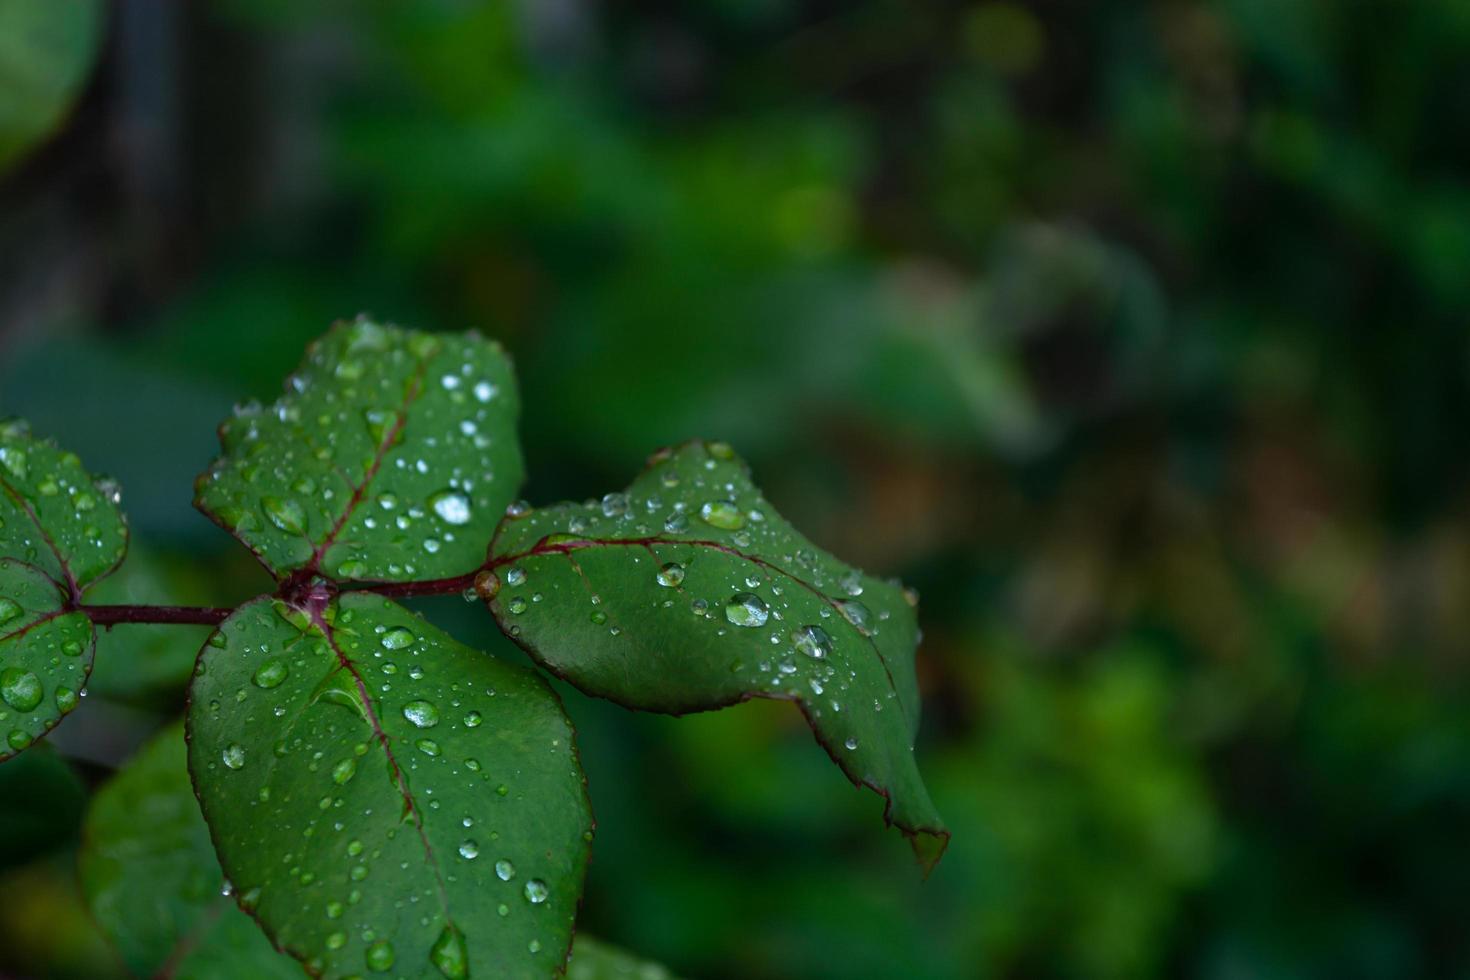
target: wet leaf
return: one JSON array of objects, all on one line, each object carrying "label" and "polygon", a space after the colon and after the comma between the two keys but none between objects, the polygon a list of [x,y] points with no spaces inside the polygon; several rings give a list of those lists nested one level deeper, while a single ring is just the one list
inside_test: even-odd
[{"label": "wet leaf", "polygon": [[287,382],[286,393],[271,406],[244,406],[219,429],[224,452],[196,482],[196,506],[249,547],[274,575],[314,571],[340,580],[404,581],[453,576],[478,566],[493,530],[523,479],[523,465],[515,433],[518,398],[509,362],[498,345],[470,335],[424,334],[360,320],[338,326],[309,348],[304,363]]},{"label": "wet leaf", "polygon": [[92,914],[129,969],[138,976],[166,975],[181,980],[300,978],[300,964],[276,952],[256,924],[223,893],[224,879],[189,780],[182,724],[173,724],[154,737],[93,799],[84,824],[83,843],[78,859],[81,885]]},{"label": "wet leaf", "polygon": [[592,820],[570,727],[554,694],[540,677],[462,646],[411,612],[379,597],[356,593],[311,613],[263,597],[238,609],[205,644],[191,688],[188,722],[190,768],[221,859],[242,905],[251,909],[277,944],[328,977],[373,974],[465,976],[545,977],[559,969],[569,946],[590,845]]},{"label": "wet leaf", "polygon": [[119,492],[115,486],[88,475],[75,455],[31,436],[27,424],[13,420],[0,423],[0,557],[14,558],[39,568],[69,594],[81,591],[114,569],[121,562],[127,546],[127,530],[118,507]]},{"label": "wet leaf", "polygon": [[127,547],[127,530],[117,506],[117,489],[86,474],[75,455],[32,437],[23,421],[0,422],[0,761],[13,756],[51,728],[77,704],[93,663],[94,631],[84,614],[65,612],[71,599],[118,566]]},{"label": "wet leaf", "polygon": [[70,0],[61,4],[51,0],[0,0],[0,172],[55,129],[82,87],[94,63],[102,32],[104,7],[100,0]]},{"label": "wet leaf", "polygon": [[854,782],[871,788],[889,799],[884,818],[907,834],[926,867],[937,861],[949,837],[918,774],[913,752],[920,708],[913,660],[917,643],[916,598],[901,587],[862,573],[817,549],[777,514],[751,483],[747,469],[724,443],[692,443],[658,455],[626,491],[592,503],[554,505],[505,522],[491,548],[498,589],[488,603],[501,626],[541,664],[588,693],[634,708],[677,714],[720,707],[756,697],[792,700],[803,711],[823,747]]},{"label": "wet leaf", "polygon": [[632,954],[583,934],[579,933],[575,939],[566,975],[569,980],[648,980],[674,980],[673,974],[661,965],[644,960]]},{"label": "wet leaf", "polygon": [[94,647],[94,632],[90,620],[81,612],[66,613],[63,597],[55,582],[40,570],[11,558],[0,559],[0,762],[31,745],[75,707],[90,670]]}]

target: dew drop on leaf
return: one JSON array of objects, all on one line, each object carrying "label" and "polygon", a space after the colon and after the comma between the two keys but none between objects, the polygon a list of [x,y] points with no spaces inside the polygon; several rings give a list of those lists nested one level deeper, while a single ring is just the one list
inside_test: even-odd
[{"label": "dew drop on leaf", "polygon": [[460,844],[458,850],[460,855],[467,860],[473,860],[479,855],[479,847],[476,841],[472,840],[466,840]]},{"label": "dew drop on leaf", "polygon": [[429,502],[436,514],[447,523],[454,525],[462,525],[468,523],[471,518],[471,504],[466,496],[456,490],[443,490],[430,497]]},{"label": "dew drop on leaf", "polygon": [[237,743],[230,743],[222,752],[221,757],[225,766],[232,770],[239,770],[244,766],[246,754],[244,747]]},{"label": "dew drop on leaf", "polygon": [[713,500],[703,504],[699,513],[704,522],[714,527],[726,530],[737,530],[745,525],[745,517],[733,502],[726,500]]},{"label": "dew drop on leaf", "polygon": [[732,625],[750,628],[763,626],[769,618],[769,608],[763,599],[753,593],[741,592],[733,595],[725,606],[725,617]]},{"label": "dew drop on leaf", "polygon": [[663,565],[657,575],[658,584],[665,587],[677,587],[682,583],[685,577],[685,571],[683,566],[675,562],[671,562]]},{"label": "dew drop on leaf", "polygon": [[405,627],[399,626],[389,629],[381,635],[380,642],[384,648],[392,650],[402,649],[411,645],[416,641],[415,635]]},{"label": "dew drop on leaf", "polygon": [[14,619],[21,614],[22,610],[20,606],[14,601],[8,598],[0,597],[0,624],[6,623]]},{"label": "dew drop on leaf", "polygon": [[430,952],[431,961],[441,974],[450,980],[462,980],[470,975],[467,950],[462,936],[454,925],[446,925],[433,945]]},{"label": "dew drop on leaf", "polygon": [[396,957],[393,947],[387,940],[379,940],[368,947],[365,953],[365,959],[367,967],[374,972],[386,972],[393,967]]},{"label": "dew drop on leaf", "polygon": [[546,901],[549,894],[549,890],[545,882],[540,879],[533,878],[526,882],[524,893],[527,900],[533,904],[540,904]]},{"label": "dew drop on leaf", "polygon": [[285,662],[277,658],[269,658],[263,661],[254,673],[252,679],[255,685],[263,689],[270,689],[278,686],[285,680],[289,673],[289,669]]},{"label": "dew drop on leaf", "polygon": [[495,863],[495,871],[498,877],[504,881],[508,881],[514,878],[516,870],[512,862],[507,859],[501,859]]},{"label": "dew drop on leaf", "polygon": [[431,728],[438,724],[439,718],[438,710],[432,703],[422,700],[416,700],[410,702],[403,707],[403,716],[418,728],[424,729]]},{"label": "dew drop on leaf", "polygon": [[844,618],[864,636],[872,635],[872,615],[866,606],[854,600],[837,602],[838,607]]},{"label": "dew drop on leaf", "polygon": [[279,529],[290,534],[304,534],[307,526],[307,518],[303,507],[297,500],[268,496],[261,499],[261,508],[271,523]]},{"label": "dew drop on leaf", "polygon": [[35,674],[17,667],[10,667],[0,674],[0,696],[6,704],[17,711],[26,712],[34,710],[41,702],[43,695],[42,683]]},{"label": "dew drop on leaf", "polygon": [[798,651],[814,659],[823,659],[832,651],[832,640],[829,634],[819,626],[813,625],[806,625],[792,632],[792,643]]}]

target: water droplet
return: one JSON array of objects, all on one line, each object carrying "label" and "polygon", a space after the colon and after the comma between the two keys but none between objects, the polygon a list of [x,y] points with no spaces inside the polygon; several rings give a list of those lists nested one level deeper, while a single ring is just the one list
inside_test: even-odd
[{"label": "water droplet", "polygon": [[627,513],[629,503],[627,495],[622,493],[608,493],[601,500],[601,510],[604,516],[610,518],[621,517]]},{"label": "water droplet", "polygon": [[831,653],[833,644],[830,635],[821,627],[813,625],[806,625],[792,632],[792,643],[798,651],[814,659],[823,659]]},{"label": "water droplet", "polygon": [[517,615],[521,614],[528,608],[528,604],[524,597],[516,596],[511,598],[507,604],[508,611],[513,614]]},{"label": "water droplet", "polygon": [[850,596],[855,597],[860,595],[864,592],[861,576],[856,570],[848,571],[840,580],[838,585]]},{"label": "water droplet", "polygon": [[365,562],[357,559],[349,559],[340,563],[337,567],[337,574],[343,578],[356,578],[365,574],[367,570],[367,566]]},{"label": "water droplet", "polygon": [[78,702],[78,693],[68,686],[57,686],[54,697],[57,708],[63,714],[68,713],[74,709]]},{"label": "water droplet", "polygon": [[446,925],[431,948],[430,959],[442,975],[451,980],[464,980],[469,974],[468,954],[463,937],[453,925]]},{"label": "water droplet", "polygon": [[339,931],[331,933],[327,938],[325,942],[327,947],[332,950],[340,949],[347,942],[347,935],[343,932]]},{"label": "water droplet", "polygon": [[859,744],[856,738],[850,737],[846,739],[844,745],[847,750],[856,750]]},{"label": "water droplet", "polygon": [[403,707],[403,716],[417,727],[423,729],[431,728],[438,724],[439,718],[436,706],[426,700],[416,700],[410,702]]},{"label": "water droplet", "polygon": [[844,618],[864,636],[872,635],[872,615],[866,606],[854,600],[846,600],[837,603],[838,608]]},{"label": "water droplet", "polygon": [[683,566],[675,562],[671,562],[663,565],[657,575],[658,584],[665,587],[677,587],[682,583],[685,577],[685,570]]},{"label": "water droplet", "polygon": [[413,644],[417,638],[410,630],[401,626],[391,628],[381,635],[380,642],[385,649],[396,650],[405,648]]},{"label": "water droplet", "polygon": [[22,608],[15,602],[8,598],[0,597],[0,624],[6,623],[14,619],[22,613]]},{"label": "water droplet", "polygon": [[363,419],[375,444],[381,445],[387,436],[392,432],[399,422],[399,414],[393,411],[373,408],[363,410]]},{"label": "water droplet", "polygon": [[498,390],[496,386],[487,381],[480,381],[475,385],[473,390],[476,399],[482,403],[486,403],[492,400],[495,396]]},{"label": "water droplet", "polygon": [[440,755],[441,749],[437,742],[427,738],[416,741],[416,746],[421,752],[431,757],[436,757]]},{"label": "water droplet", "polygon": [[750,628],[763,626],[769,618],[769,610],[765,601],[753,593],[741,592],[733,595],[725,606],[725,617],[733,625]]},{"label": "water droplet", "polygon": [[734,503],[728,500],[714,500],[706,502],[701,508],[700,517],[708,524],[714,527],[726,530],[737,530],[745,525],[745,517]]},{"label": "water droplet", "polygon": [[395,952],[391,943],[386,940],[379,940],[368,947],[365,953],[365,959],[367,967],[376,972],[385,972],[391,969],[396,959]]},{"label": "water droplet", "polygon": [[506,859],[501,859],[496,862],[495,867],[495,871],[498,877],[505,882],[515,878],[516,870],[512,862]]},{"label": "water droplet", "polygon": [[473,592],[480,600],[488,602],[497,595],[501,587],[501,579],[493,572],[486,570],[478,573],[475,577],[473,585]]},{"label": "water droplet", "polygon": [[0,697],[10,707],[22,712],[33,711],[40,703],[43,696],[43,687],[38,677],[33,673],[17,667],[11,667],[0,673]]},{"label": "water droplet", "polygon": [[305,533],[307,525],[306,511],[297,500],[267,496],[262,499],[261,507],[272,524],[286,533],[299,535]]},{"label": "water droplet", "polygon": [[480,852],[477,842],[473,840],[465,840],[458,848],[460,855],[467,860],[472,860],[476,858]]},{"label": "water droplet", "polygon": [[546,901],[549,894],[549,889],[545,882],[540,879],[533,878],[527,881],[524,890],[525,898],[533,904],[540,904]]},{"label": "water droplet", "polygon": [[526,574],[523,568],[519,566],[512,566],[506,571],[505,581],[507,585],[514,587],[522,585],[526,580]]},{"label": "water droplet", "polygon": [[68,656],[79,656],[85,648],[84,644],[78,640],[67,640],[62,645],[62,652]]},{"label": "water droplet", "polygon": [[435,494],[429,498],[429,502],[436,514],[447,523],[454,525],[462,525],[468,523],[471,518],[471,504],[468,498],[458,491],[446,489]]},{"label": "water droplet", "polygon": [[339,785],[345,784],[352,779],[355,774],[357,763],[355,758],[349,757],[337,763],[332,770],[332,780]]},{"label": "water droplet", "polygon": [[32,741],[32,737],[27,733],[19,729],[15,729],[10,732],[7,737],[7,743],[12,750],[19,751],[29,746]]},{"label": "water droplet", "polygon": [[221,758],[225,766],[232,770],[239,770],[244,766],[246,754],[244,747],[237,743],[231,743],[222,750]]},{"label": "water droplet", "polygon": [[514,519],[523,517],[530,513],[532,509],[531,505],[526,500],[516,500],[509,504],[506,509],[506,516]]},{"label": "water droplet", "polygon": [[270,689],[278,686],[285,680],[289,673],[289,668],[285,662],[277,658],[269,658],[261,663],[253,675],[253,681],[256,686],[265,689]]},{"label": "water droplet", "polygon": [[472,728],[477,727],[483,723],[483,716],[477,711],[470,711],[464,718],[464,723],[465,727]]}]

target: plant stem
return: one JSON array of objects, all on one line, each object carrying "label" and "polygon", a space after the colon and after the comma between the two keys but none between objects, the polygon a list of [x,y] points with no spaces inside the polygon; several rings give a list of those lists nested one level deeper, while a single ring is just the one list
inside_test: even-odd
[{"label": "plant stem", "polygon": [[176,624],[217,626],[234,611],[228,608],[137,605],[83,605],[75,606],[76,611],[85,613],[95,625],[107,627],[127,623],[150,624]]},{"label": "plant stem", "polygon": [[[479,569],[464,575],[447,578],[396,583],[370,583],[355,587],[356,591],[367,591],[388,597],[407,597],[433,595],[458,595],[473,587],[477,576],[484,569]],[[348,586],[346,590],[351,590],[355,588]]]}]

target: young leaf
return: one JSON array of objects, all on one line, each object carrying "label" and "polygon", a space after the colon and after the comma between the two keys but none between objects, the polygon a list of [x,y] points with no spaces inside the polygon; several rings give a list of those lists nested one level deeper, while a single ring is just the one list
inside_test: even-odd
[{"label": "young leaf", "polygon": [[113,570],[121,562],[127,546],[127,529],[117,505],[117,488],[97,481],[84,471],[77,456],[31,436],[25,423],[15,420],[0,423],[0,555],[32,564],[53,579],[66,595],[78,595],[89,585]]},{"label": "young leaf", "polygon": [[505,521],[491,547],[500,585],[488,603],[501,626],[541,664],[586,692],[633,708],[678,714],[721,707],[754,697],[794,700],[824,747],[849,778],[887,797],[885,819],[908,835],[922,863],[933,866],[949,837],[918,774],[912,751],[920,713],[914,663],[917,629],[912,592],[867,576],[820,551],[783,520],[752,485],[746,468],[723,443],[691,443],[655,456],[625,493],[610,494],[597,503],[556,505]]},{"label": "young leaf", "polygon": [[91,666],[95,631],[84,613],[67,611],[56,583],[39,569],[11,558],[0,558],[0,740],[0,762],[11,757],[56,725],[76,705]]},{"label": "young leaf", "polygon": [[207,980],[285,980],[302,976],[299,963],[276,952],[254,922],[223,895],[224,879],[189,780],[182,724],[171,725],[156,736],[94,797],[84,823],[83,844],[78,856],[80,883],[94,918],[135,975]]},{"label": "young leaf", "polygon": [[344,581],[401,581],[452,576],[477,567],[493,530],[523,479],[523,465],[515,433],[518,399],[510,364],[498,345],[470,335],[424,334],[359,320],[338,325],[309,348],[305,360],[273,406],[243,408],[219,429],[224,452],[196,482],[196,506],[249,547],[273,574],[318,573]]},{"label": "young leaf", "polygon": [[238,609],[205,644],[191,688],[188,721],[190,770],[221,861],[242,906],[252,911],[277,945],[328,977],[390,971],[402,975],[431,975],[431,966],[446,976],[545,977],[560,969],[567,951],[590,848],[592,820],[570,725],[550,688],[536,675],[464,647],[411,612],[379,597],[356,593],[305,611],[262,597]]},{"label": "young leaf", "polygon": [[623,950],[579,933],[574,942],[567,972],[567,980],[653,980],[674,980],[673,975],[661,965],[643,960]]}]

